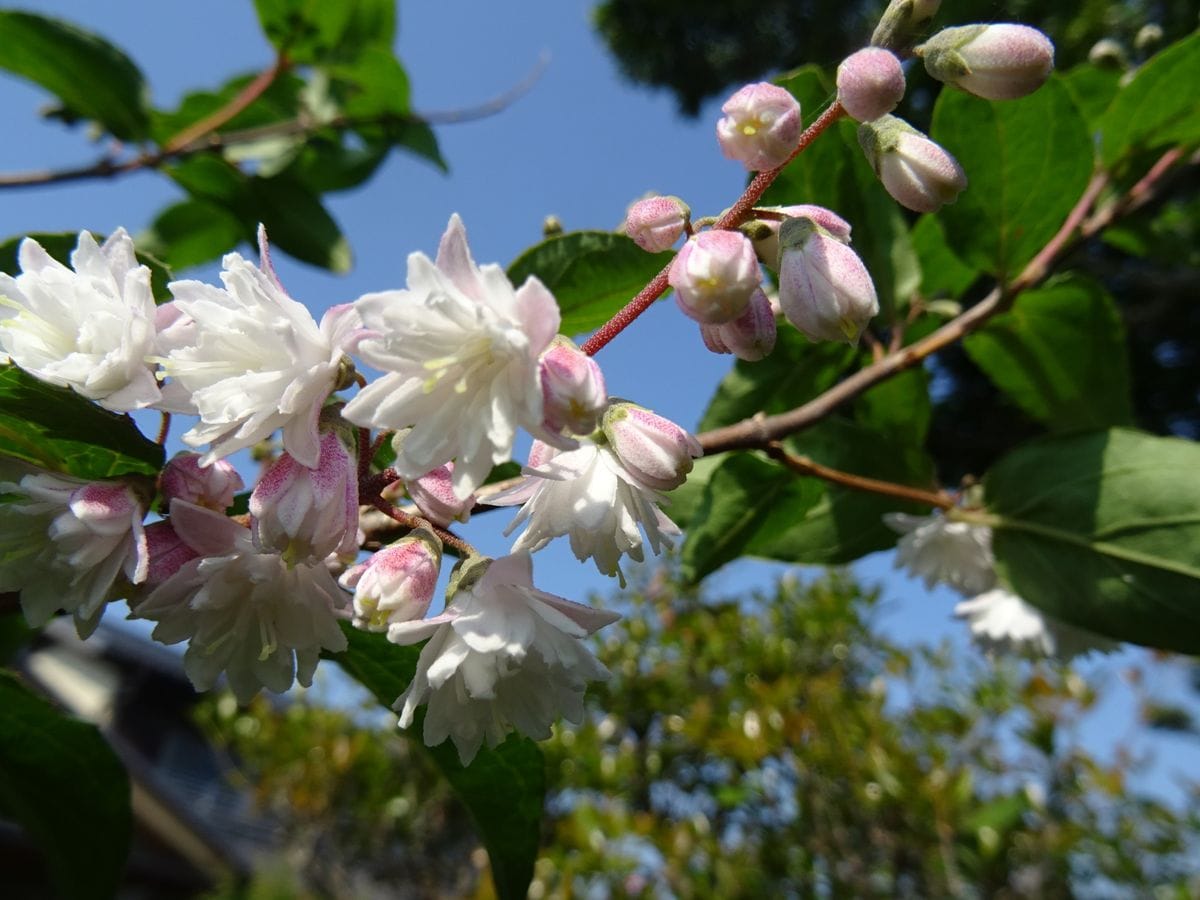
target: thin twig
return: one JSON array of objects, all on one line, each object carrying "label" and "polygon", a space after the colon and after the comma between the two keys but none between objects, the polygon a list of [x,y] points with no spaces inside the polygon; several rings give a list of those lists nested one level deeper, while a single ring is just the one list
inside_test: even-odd
[{"label": "thin twig", "polygon": [[165,445],[169,431],[171,422],[171,413],[164,411],[161,414],[161,421],[159,431],[156,439],[156,443],[161,446]]},{"label": "thin twig", "polygon": [[811,476],[858,491],[872,493],[948,510],[956,505],[954,500],[948,493],[941,491],[936,492],[857,475],[828,467],[815,462],[808,457],[791,454],[778,441],[771,441],[764,448],[767,454],[797,474]]},{"label": "thin twig", "polygon": [[217,131],[260,98],[265,92],[288,67],[289,63],[285,53],[279,52],[271,66],[260,73],[226,104],[209,115],[185,128],[165,143],[162,148],[165,153],[172,153],[193,144],[202,137]]},{"label": "thin twig", "polygon": [[430,522],[426,519],[402,511],[380,497],[371,497],[367,502],[378,510],[402,525],[413,529],[423,526],[431,527],[445,545],[453,548],[462,556],[479,556],[479,552],[470,544],[451,532]]}]

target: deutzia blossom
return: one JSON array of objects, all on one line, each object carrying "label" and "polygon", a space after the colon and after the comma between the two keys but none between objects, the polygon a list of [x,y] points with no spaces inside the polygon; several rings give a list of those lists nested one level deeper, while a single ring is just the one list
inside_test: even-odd
[{"label": "deutzia blossom", "polygon": [[132,239],[120,228],[101,245],[86,231],[80,233],[70,269],[51,257],[37,242],[27,237],[20,245],[18,257],[22,273],[15,278],[0,272],[0,349],[16,364],[45,382],[68,387],[118,413],[150,406],[160,400],[160,391],[149,361],[154,349],[156,314],[149,269],[136,261]]},{"label": "deutzia blossom", "polygon": [[561,717],[577,723],[582,718],[584,693],[587,681],[608,679],[609,674],[583,643],[583,638],[618,619],[619,615],[570,601],[533,588],[530,555],[520,553],[499,559],[467,561],[458,572],[457,588],[443,614],[423,621],[392,624],[387,637],[397,644],[411,644],[430,638],[421,652],[413,681],[396,702],[400,727],[410,727],[419,704],[428,701],[423,737],[427,746],[436,746],[450,737],[464,766],[469,764],[484,741],[494,748],[512,728],[538,741],[550,737],[552,723]]},{"label": "deutzia blossom", "polygon": [[143,525],[144,501],[130,484],[118,481],[92,482],[15,465],[23,474],[18,481],[0,481],[0,494],[14,494],[16,498],[0,505],[0,591],[19,591],[25,617],[34,628],[46,624],[60,608],[74,615],[79,636],[86,637],[95,629],[112,594],[115,581],[123,574],[134,585],[147,579],[149,556]]},{"label": "deutzia blossom", "polygon": [[518,425],[546,441],[573,447],[543,429],[543,404],[538,362],[557,332],[561,317],[552,294],[533,276],[515,291],[499,265],[477,266],[470,254],[462,221],[454,214],[440,243],[436,263],[420,252],[408,256],[407,289],[368,294],[354,303],[369,333],[357,347],[362,360],[387,374],[366,387],[345,407],[344,418],[363,427],[398,430],[412,427],[399,447],[394,467],[405,479],[417,478],[454,458],[453,487],[462,498],[483,483],[492,466],[509,459]]},{"label": "deutzia blossom", "polygon": [[540,442],[534,442],[523,482],[486,500],[487,505],[522,507],[505,532],[506,536],[524,523],[525,529],[512,547],[513,552],[537,552],[558,536],[569,535],[572,550],[580,561],[591,557],[602,574],[622,576],[618,562],[623,554],[639,562],[644,561],[640,525],[655,555],[672,545],[671,537],[681,534],[678,528],[657,506],[667,502],[663,495],[642,485],[626,468],[608,445],[587,441],[576,450],[560,453]]},{"label": "deutzia blossom", "polygon": [[925,517],[889,512],[883,518],[886,525],[903,535],[898,543],[895,564],[897,568],[906,568],[915,577],[922,578],[928,588],[943,582],[965,594],[979,594],[991,588],[995,584],[994,559],[991,548],[991,531],[989,527],[950,520],[939,514]]},{"label": "deutzia blossom", "polygon": [[1113,650],[1116,645],[1105,638],[1057,619],[1041,611],[1006,589],[998,587],[955,605],[955,615],[967,621],[974,640],[986,650],[1056,658],[1066,660],[1091,650]]},{"label": "deutzia blossom", "polygon": [[174,281],[170,286],[174,298],[170,326],[159,333],[163,369],[172,379],[163,389],[163,409],[199,415],[201,421],[181,437],[190,446],[212,445],[201,461],[204,465],[268,438],[275,431],[282,428],[283,448],[302,465],[316,467],[319,454],[318,417],[325,399],[344,382],[349,361],[342,352],[357,335],[357,316],[349,305],[331,307],[318,326],[305,306],[288,296],[270,269],[265,234],[259,229],[264,268],[260,268],[234,252],[223,257],[222,289],[196,281]]},{"label": "deutzia blossom", "polygon": [[309,687],[322,649],[339,652],[348,646],[334,612],[346,605],[346,598],[323,563],[288,565],[279,554],[257,552],[248,529],[220,513],[175,499],[170,505],[170,521],[177,535],[200,556],[187,562],[136,607],[136,616],[158,622],[151,636],[166,645],[188,640],[183,666],[196,690],[210,690],[223,672],[239,702],[248,702],[263,687],[275,692],[287,691],[295,681]]}]

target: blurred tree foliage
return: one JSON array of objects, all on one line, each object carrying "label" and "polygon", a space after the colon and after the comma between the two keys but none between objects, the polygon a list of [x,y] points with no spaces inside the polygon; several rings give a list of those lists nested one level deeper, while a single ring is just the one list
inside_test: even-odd
[{"label": "blurred tree foliage", "polygon": [[[1126,752],[1105,764],[1073,743],[1074,730],[1103,694],[1070,669],[1041,664],[1000,667],[950,648],[906,650],[886,639],[874,625],[877,598],[838,576],[804,586],[785,578],[770,595],[712,603],[683,592],[661,571],[644,588],[621,599],[627,614],[600,649],[614,675],[580,727],[564,727],[545,745],[551,790],[543,852],[530,895],[542,897],[1146,897],[1190,897],[1200,890],[1199,819],[1185,800],[1177,809],[1132,793],[1128,779],[1140,764]],[[212,700],[202,714],[211,734],[232,750],[265,807],[279,811],[293,858],[321,893],[345,897],[424,896],[437,891],[490,896],[468,826],[416,746],[381,726],[301,702],[280,710],[261,700],[242,713],[229,701]]]}]

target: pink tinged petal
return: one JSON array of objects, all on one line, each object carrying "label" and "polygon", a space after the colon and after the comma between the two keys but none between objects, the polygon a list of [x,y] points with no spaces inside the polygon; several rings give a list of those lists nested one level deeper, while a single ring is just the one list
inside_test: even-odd
[{"label": "pink tinged petal", "polygon": [[453,213],[450,219],[447,228],[440,241],[435,266],[450,278],[454,285],[467,296],[479,303],[487,303],[487,294],[479,280],[479,270],[470,253],[464,225],[458,213]]},{"label": "pink tinged petal", "polygon": [[559,330],[561,323],[561,314],[554,296],[535,276],[530,276],[515,293],[517,316],[527,335],[532,358],[535,358],[547,348]]},{"label": "pink tinged petal", "polygon": [[257,230],[257,241],[260,260],[259,264],[260,268],[274,286],[281,292],[286,293],[284,288],[275,271],[271,258],[271,254],[265,225],[259,223]]},{"label": "pink tinged petal", "polygon": [[441,625],[448,625],[456,618],[456,614],[451,612],[421,620],[414,620],[392,624],[388,631],[388,641],[400,645],[409,645],[418,643],[431,637]]},{"label": "pink tinged petal", "polygon": [[578,633],[561,625],[555,625],[567,634],[593,634],[601,628],[614,623],[621,618],[620,614],[612,611],[599,609],[538,590],[533,588],[530,592],[541,604],[533,604],[533,609],[552,624],[562,621],[549,614],[551,610],[579,629]]},{"label": "pink tinged petal", "polygon": [[170,521],[178,536],[199,555],[204,557],[221,556],[231,553],[247,543],[250,535],[249,529],[221,513],[174,498],[170,503]]}]

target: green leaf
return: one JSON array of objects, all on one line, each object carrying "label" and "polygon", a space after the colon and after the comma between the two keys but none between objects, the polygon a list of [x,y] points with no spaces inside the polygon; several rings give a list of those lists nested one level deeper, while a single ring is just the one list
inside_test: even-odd
[{"label": "green leaf", "polygon": [[726,459],[725,455],[702,457],[694,461],[693,469],[688,475],[685,483],[668,494],[669,504],[664,507],[664,511],[675,524],[686,529],[693,520],[699,510],[710,479],[713,473]]},{"label": "green leaf", "polygon": [[928,300],[944,297],[959,299],[977,280],[979,274],[978,270],[962,261],[949,246],[941,222],[936,216],[924,215],[917,222],[911,232],[913,247],[918,259],[921,276],[920,290],[924,298]]},{"label": "green leaf", "polygon": [[960,91],[942,90],[934,110],[931,137],[953,154],[966,171],[970,184],[954,204],[944,207],[938,214],[950,246],[963,261],[1006,280],[1018,274],[1061,225],[1087,185],[1093,169],[1093,148],[1086,124],[1060,81],[1053,77],[1031,96],[1015,101],[989,102]]},{"label": "green leaf", "polygon": [[699,430],[704,431],[741,421],[760,412],[770,415],[787,411],[812,399],[833,385],[852,363],[856,355],[855,349],[848,344],[828,342],[812,343],[792,327],[781,327],[772,353],[763,360],[751,363],[739,360],[719,385],[700,423]]},{"label": "green leaf", "polygon": [[[8,666],[14,658],[34,637],[36,631],[27,624],[23,614],[16,610],[8,612],[0,612],[0,666]],[[16,597],[17,595],[0,593],[0,597]]]},{"label": "green leaf", "polygon": [[1193,442],[1152,436],[1124,428],[1043,439],[1005,456],[986,476],[984,486],[998,570],[1019,596],[1061,620],[1113,638],[1193,654],[1200,653],[1200,464],[1200,446]]},{"label": "green leaf", "polygon": [[1112,68],[1102,67],[1089,63],[1083,63],[1062,74],[1062,82],[1077,107],[1087,122],[1090,132],[1100,130],[1102,118],[1120,89],[1121,73]]},{"label": "green leaf", "polygon": [[366,47],[379,46],[390,48],[395,36],[395,0],[341,0],[335,3],[324,0],[255,0],[255,7],[264,32],[278,50],[285,53],[294,63],[319,64],[353,58]]},{"label": "green leaf", "polygon": [[[493,750],[483,746],[469,767],[462,767],[451,741],[427,750],[468,811],[489,854],[497,895],[503,900],[515,900],[526,897],[538,851],[545,786],[544,759],[535,741],[513,734]],[[333,657],[345,671],[369,689],[383,706],[390,707],[412,679],[420,652],[418,647],[401,647],[389,643],[384,635],[365,633],[343,625],[350,646],[346,652]],[[424,746],[421,737],[424,708],[406,734]]]},{"label": "green leaf", "polygon": [[[155,110],[152,119],[152,137],[160,143],[166,143],[183,131],[227,106],[258,76],[257,72],[233,76],[216,90],[190,92],[183,97],[176,109],[169,111]],[[292,73],[282,73],[255,100],[222,125],[220,130],[224,132],[259,127],[293,119],[297,116],[301,103],[301,93],[304,86],[304,81]]]},{"label": "green leaf", "polygon": [[994,317],[980,330],[963,340],[968,355],[1017,405],[1055,431],[1085,430],[1128,424],[1132,421],[1131,395],[1124,327],[1114,302],[1101,286],[1081,277],[1066,277],[1019,295],[1011,309]]},{"label": "green leaf", "polygon": [[1133,152],[1163,147],[1173,143],[1193,143],[1200,139],[1200,95],[1195,88],[1200,82],[1200,31],[1179,42],[1167,47],[1138,69],[1132,81],[1119,92],[1101,121],[1101,157],[1107,167],[1112,168]]},{"label": "green leaf", "polygon": [[[842,174],[852,158],[847,152],[842,142],[827,134],[815,142],[787,166],[765,193],[761,202],[763,206],[781,206],[805,203],[817,204],[841,212],[844,182]],[[825,102],[832,96],[833,87],[823,72],[816,66],[806,66],[778,80],[778,84],[791,92],[800,102],[805,122],[809,123],[816,118]],[[855,154],[862,156],[856,145]]]},{"label": "green leaf", "polygon": [[117,138],[134,141],[145,139],[150,131],[146,84],[139,69],[121,50],[102,38],[66,22],[25,12],[0,10],[0,67],[35,83],[51,92],[63,102],[67,119],[82,118],[95,121]]},{"label": "green leaf", "polygon": [[550,238],[522,253],[508,268],[508,278],[518,287],[530,276],[537,276],[555,297],[562,313],[561,334],[577,335],[599,327],[638,293],[672,258],[671,252],[649,254],[642,250],[627,236],[603,231],[578,231]]},{"label": "green leaf", "polygon": [[[78,234],[71,232],[35,233],[12,237],[0,244],[0,271],[16,274],[19,269],[18,255],[20,243],[26,236],[38,243],[54,258],[65,265],[71,266],[71,255],[77,246]],[[134,250],[139,264],[147,266],[151,273],[151,287],[156,303],[162,303],[171,300],[171,295],[167,286],[172,279],[171,269],[147,248]],[[106,239],[105,235],[92,232],[94,238],[101,243]]]},{"label": "green leaf", "polygon": [[[857,399],[853,406],[855,420],[870,430],[886,434],[902,446],[919,447],[924,444],[932,416],[932,405],[929,393],[929,375],[923,367],[916,367],[900,373],[875,385]],[[864,359],[864,365],[871,361],[868,354]]]},{"label": "green leaf", "polygon": [[130,417],[111,413],[68,389],[45,384],[13,365],[0,366],[0,453],[49,469],[88,479],[101,479],[123,474],[143,474],[156,476],[163,466],[164,448],[142,436]]},{"label": "green leaf", "polygon": [[106,900],[116,895],[129,849],[132,831],[129,780],[123,766],[95,726],[65,716],[24,687],[12,673],[0,672],[0,811],[20,823],[47,858],[49,874],[59,895],[72,900]]},{"label": "green leaf", "polygon": [[223,207],[204,200],[186,200],[163,209],[156,217],[149,230],[138,238],[138,245],[151,250],[176,270],[181,270],[219,258],[231,250],[244,238],[244,228],[241,222]]}]

